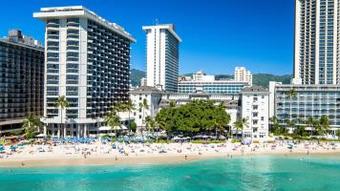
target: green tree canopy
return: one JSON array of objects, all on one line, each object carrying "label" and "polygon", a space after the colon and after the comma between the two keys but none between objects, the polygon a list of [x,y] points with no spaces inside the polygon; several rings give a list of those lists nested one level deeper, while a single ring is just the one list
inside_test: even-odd
[{"label": "green tree canopy", "polygon": [[159,127],[169,132],[174,132],[195,133],[203,131],[210,131],[218,129],[220,130],[227,126],[230,120],[230,116],[226,112],[224,108],[216,104],[212,101],[200,100],[196,100],[187,104],[174,107],[164,108],[158,113],[156,117],[156,121]]}]

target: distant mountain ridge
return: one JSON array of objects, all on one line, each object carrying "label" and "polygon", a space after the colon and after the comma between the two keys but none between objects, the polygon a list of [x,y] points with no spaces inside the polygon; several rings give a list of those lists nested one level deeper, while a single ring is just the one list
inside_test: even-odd
[{"label": "distant mountain ridge", "polygon": [[141,79],[146,76],[146,73],[144,71],[136,69],[131,69],[131,76],[130,74],[131,84],[134,86],[139,86],[140,84]]},{"label": "distant mountain ridge", "polygon": [[[267,88],[268,88],[269,82],[270,81],[276,81],[281,82],[284,84],[289,84],[292,76],[290,75],[278,75],[263,73],[255,73],[257,74],[253,74],[253,85],[257,86],[261,86]],[[146,75],[147,74],[143,71],[136,69],[132,69],[131,72],[131,82],[133,86],[139,86],[141,78],[145,77]],[[227,74],[219,74],[215,75],[215,77],[217,80],[226,79],[233,79],[233,75]],[[193,73],[188,73],[180,75],[181,76],[192,76]]]}]

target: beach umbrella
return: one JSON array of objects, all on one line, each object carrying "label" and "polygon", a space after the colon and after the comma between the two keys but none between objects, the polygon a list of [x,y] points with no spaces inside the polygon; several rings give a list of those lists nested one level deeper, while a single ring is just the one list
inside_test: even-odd
[{"label": "beach umbrella", "polygon": [[42,133],[37,135],[36,134],[36,138],[42,138],[46,137],[46,135]]},{"label": "beach umbrella", "polygon": [[203,135],[202,138],[205,139],[209,138],[209,136],[205,135]]},{"label": "beach umbrella", "polygon": [[221,135],[219,137],[220,140],[225,140],[227,138],[225,136]]},{"label": "beach umbrella", "polygon": [[202,138],[202,135],[196,135],[192,138],[197,139]]}]

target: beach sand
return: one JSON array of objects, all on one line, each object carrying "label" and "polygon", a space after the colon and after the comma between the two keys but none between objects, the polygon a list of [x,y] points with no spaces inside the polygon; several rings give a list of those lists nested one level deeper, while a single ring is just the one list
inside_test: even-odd
[{"label": "beach sand", "polygon": [[[121,145],[121,149],[124,149],[124,153],[118,152],[118,149],[111,149],[109,145],[102,145],[98,143],[89,145],[69,145],[47,146],[38,145],[26,146],[19,151],[8,155],[4,158],[0,158],[0,168],[21,167],[21,168],[38,167],[47,167],[93,165],[126,165],[161,164],[182,163],[186,162],[216,158],[222,158],[229,159],[235,156],[273,155],[280,155],[284,156],[297,155],[340,155],[340,146],[311,144],[306,148],[306,144],[300,144],[291,150],[287,148],[286,144],[261,144],[249,146],[243,146],[236,144],[229,143],[223,144],[213,144],[209,145],[203,144],[182,144],[178,143],[166,144],[157,144],[145,145],[139,144],[125,145]],[[50,150],[47,152],[39,152],[39,149]],[[166,151],[166,153],[160,153],[160,151]]]}]

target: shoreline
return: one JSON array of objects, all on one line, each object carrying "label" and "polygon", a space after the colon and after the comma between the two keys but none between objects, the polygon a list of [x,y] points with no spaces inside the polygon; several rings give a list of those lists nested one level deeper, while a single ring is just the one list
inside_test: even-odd
[{"label": "shoreline", "polygon": [[87,158],[77,157],[64,157],[60,156],[56,157],[34,158],[16,158],[0,159],[0,168],[4,169],[9,168],[32,168],[36,167],[47,168],[51,167],[92,166],[104,166],[127,165],[151,165],[174,164],[181,164],[203,160],[218,159],[231,159],[235,157],[268,156],[280,156],[284,157],[299,156],[340,156],[340,150],[324,150],[322,151],[309,151],[309,154],[305,151],[290,151],[256,152],[247,152],[211,153],[203,153],[202,155],[196,154],[172,154],[156,155],[129,156],[109,157],[91,156]]}]

